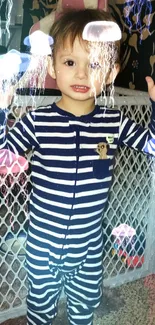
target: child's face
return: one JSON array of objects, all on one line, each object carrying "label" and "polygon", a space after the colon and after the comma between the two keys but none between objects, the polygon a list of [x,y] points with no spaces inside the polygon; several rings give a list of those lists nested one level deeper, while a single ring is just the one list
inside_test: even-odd
[{"label": "child's face", "polygon": [[[58,49],[55,55],[54,66],[54,70],[51,76],[56,79],[58,87],[62,93],[62,97],[69,98],[76,101],[94,101],[94,92],[92,88],[90,77],[92,70],[94,73],[94,69],[99,69],[99,66],[90,62],[89,53],[85,45],[84,47],[78,38],[76,38],[72,47],[68,39],[65,43],[65,46]],[[97,78],[100,80],[94,80],[93,85],[95,88],[97,97],[101,92],[102,78]]]}]

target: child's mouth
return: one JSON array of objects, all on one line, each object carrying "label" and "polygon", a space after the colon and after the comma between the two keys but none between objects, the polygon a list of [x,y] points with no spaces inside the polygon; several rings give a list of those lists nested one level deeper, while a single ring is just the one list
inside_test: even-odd
[{"label": "child's mouth", "polygon": [[82,85],[73,85],[70,87],[74,90],[72,91],[84,93],[88,92],[90,88],[86,86]]}]

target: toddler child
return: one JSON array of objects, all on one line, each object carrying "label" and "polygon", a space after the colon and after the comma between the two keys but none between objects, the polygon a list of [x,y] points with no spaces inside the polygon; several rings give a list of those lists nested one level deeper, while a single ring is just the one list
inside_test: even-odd
[{"label": "toddler child", "polygon": [[[54,40],[54,45],[51,64],[49,61],[49,74],[56,79],[58,87],[61,91],[62,97],[57,103],[53,103],[30,112],[20,120],[6,136],[5,131],[7,106],[10,102],[9,96],[1,96],[1,107],[0,120],[1,124],[0,149],[5,148],[21,155],[30,148],[33,152],[32,159],[32,183],[33,187],[30,200],[30,216],[26,252],[26,263],[29,283],[27,301],[27,325],[34,325],[50,324],[57,313],[57,306],[61,291],[63,286],[66,296],[69,325],[93,325],[93,312],[99,305],[102,296],[103,254],[103,240],[102,217],[112,179],[114,164],[114,159],[118,146],[123,144],[144,153],[155,155],[155,86],[153,81],[150,77],[146,77],[150,97],[152,102],[152,115],[148,130],[132,121],[119,110],[96,106],[91,81],[91,73],[102,68],[98,62],[90,62],[89,53],[89,42],[82,40],[82,33],[86,24],[93,21],[112,21],[110,14],[98,9],[87,9],[85,10],[73,10],[63,13],[60,19],[54,23],[51,29],[51,35]],[[118,51],[113,68],[109,70],[105,79],[107,84],[113,82],[119,70],[119,45],[116,41],[115,47]],[[99,78],[93,79],[97,97],[101,93],[102,73]]]}]

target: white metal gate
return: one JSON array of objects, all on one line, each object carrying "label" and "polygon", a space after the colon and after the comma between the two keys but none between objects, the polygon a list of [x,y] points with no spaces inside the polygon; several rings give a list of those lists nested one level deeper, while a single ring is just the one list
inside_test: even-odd
[{"label": "white metal gate", "polygon": [[[138,279],[154,272],[155,268],[154,246],[155,242],[155,217],[154,182],[154,163],[153,159],[143,155],[128,148],[120,148],[117,155],[113,185],[110,191],[106,212],[104,213],[103,224],[105,236],[105,253],[103,258],[104,268],[104,285],[113,286]],[[1,218],[0,233],[1,238],[0,249],[0,321],[19,316],[25,314],[26,306],[25,302],[27,291],[27,287],[26,272],[24,266],[26,236],[28,224],[28,207],[29,195],[31,188],[30,169],[19,174],[0,175],[0,214]],[[137,122],[147,126],[150,119],[151,105],[146,93],[127,90],[116,88],[115,106],[126,112],[126,114]],[[137,230],[134,245],[134,249],[125,244],[123,250],[116,246],[114,240],[111,236],[111,230],[123,222]],[[58,99],[55,97],[40,96],[35,99],[35,106],[46,105]],[[33,105],[32,98],[24,96],[19,96],[18,101],[18,105],[24,107]],[[18,119],[21,108],[14,109],[14,103],[12,109]],[[8,127],[11,127],[11,119]]]}]

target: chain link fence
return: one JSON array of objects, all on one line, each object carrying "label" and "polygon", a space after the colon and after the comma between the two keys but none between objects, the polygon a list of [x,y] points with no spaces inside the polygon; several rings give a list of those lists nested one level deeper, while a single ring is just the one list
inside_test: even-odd
[{"label": "chain link fence", "polygon": [[[154,191],[154,159],[149,157],[125,147],[126,148],[119,148],[116,159],[114,178],[107,205],[103,218],[103,222],[105,249],[103,257],[104,269],[104,286],[111,286],[119,285],[145,276],[153,272],[155,268],[154,249],[155,240],[154,236],[155,224],[154,218],[155,204],[153,201]],[[28,225],[29,196],[31,191],[31,153],[26,153],[26,157],[30,163],[28,168],[24,165],[20,166],[20,171],[16,172],[0,170],[0,215],[1,219],[0,232],[1,239],[0,244],[0,321],[25,314],[26,308],[27,282],[24,264],[25,256],[25,247]],[[138,92],[116,88],[115,107],[124,111],[128,116],[144,126],[148,125],[150,119],[151,105],[146,93]],[[27,96],[18,96],[18,106],[13,102],[8,121],[8,130],[12,127],[16,120],[20,119],[25,112],[33,107],[44,105],[57,101],[58,97],[53,97],[41,95],[35,98]],[[128,234],[127,236],[122,235],[118,236],[113,231],[115,227],[128,225],[134,232],[132,236]],[[103,105],[102,101],[98,100],[100,104]]]}]

